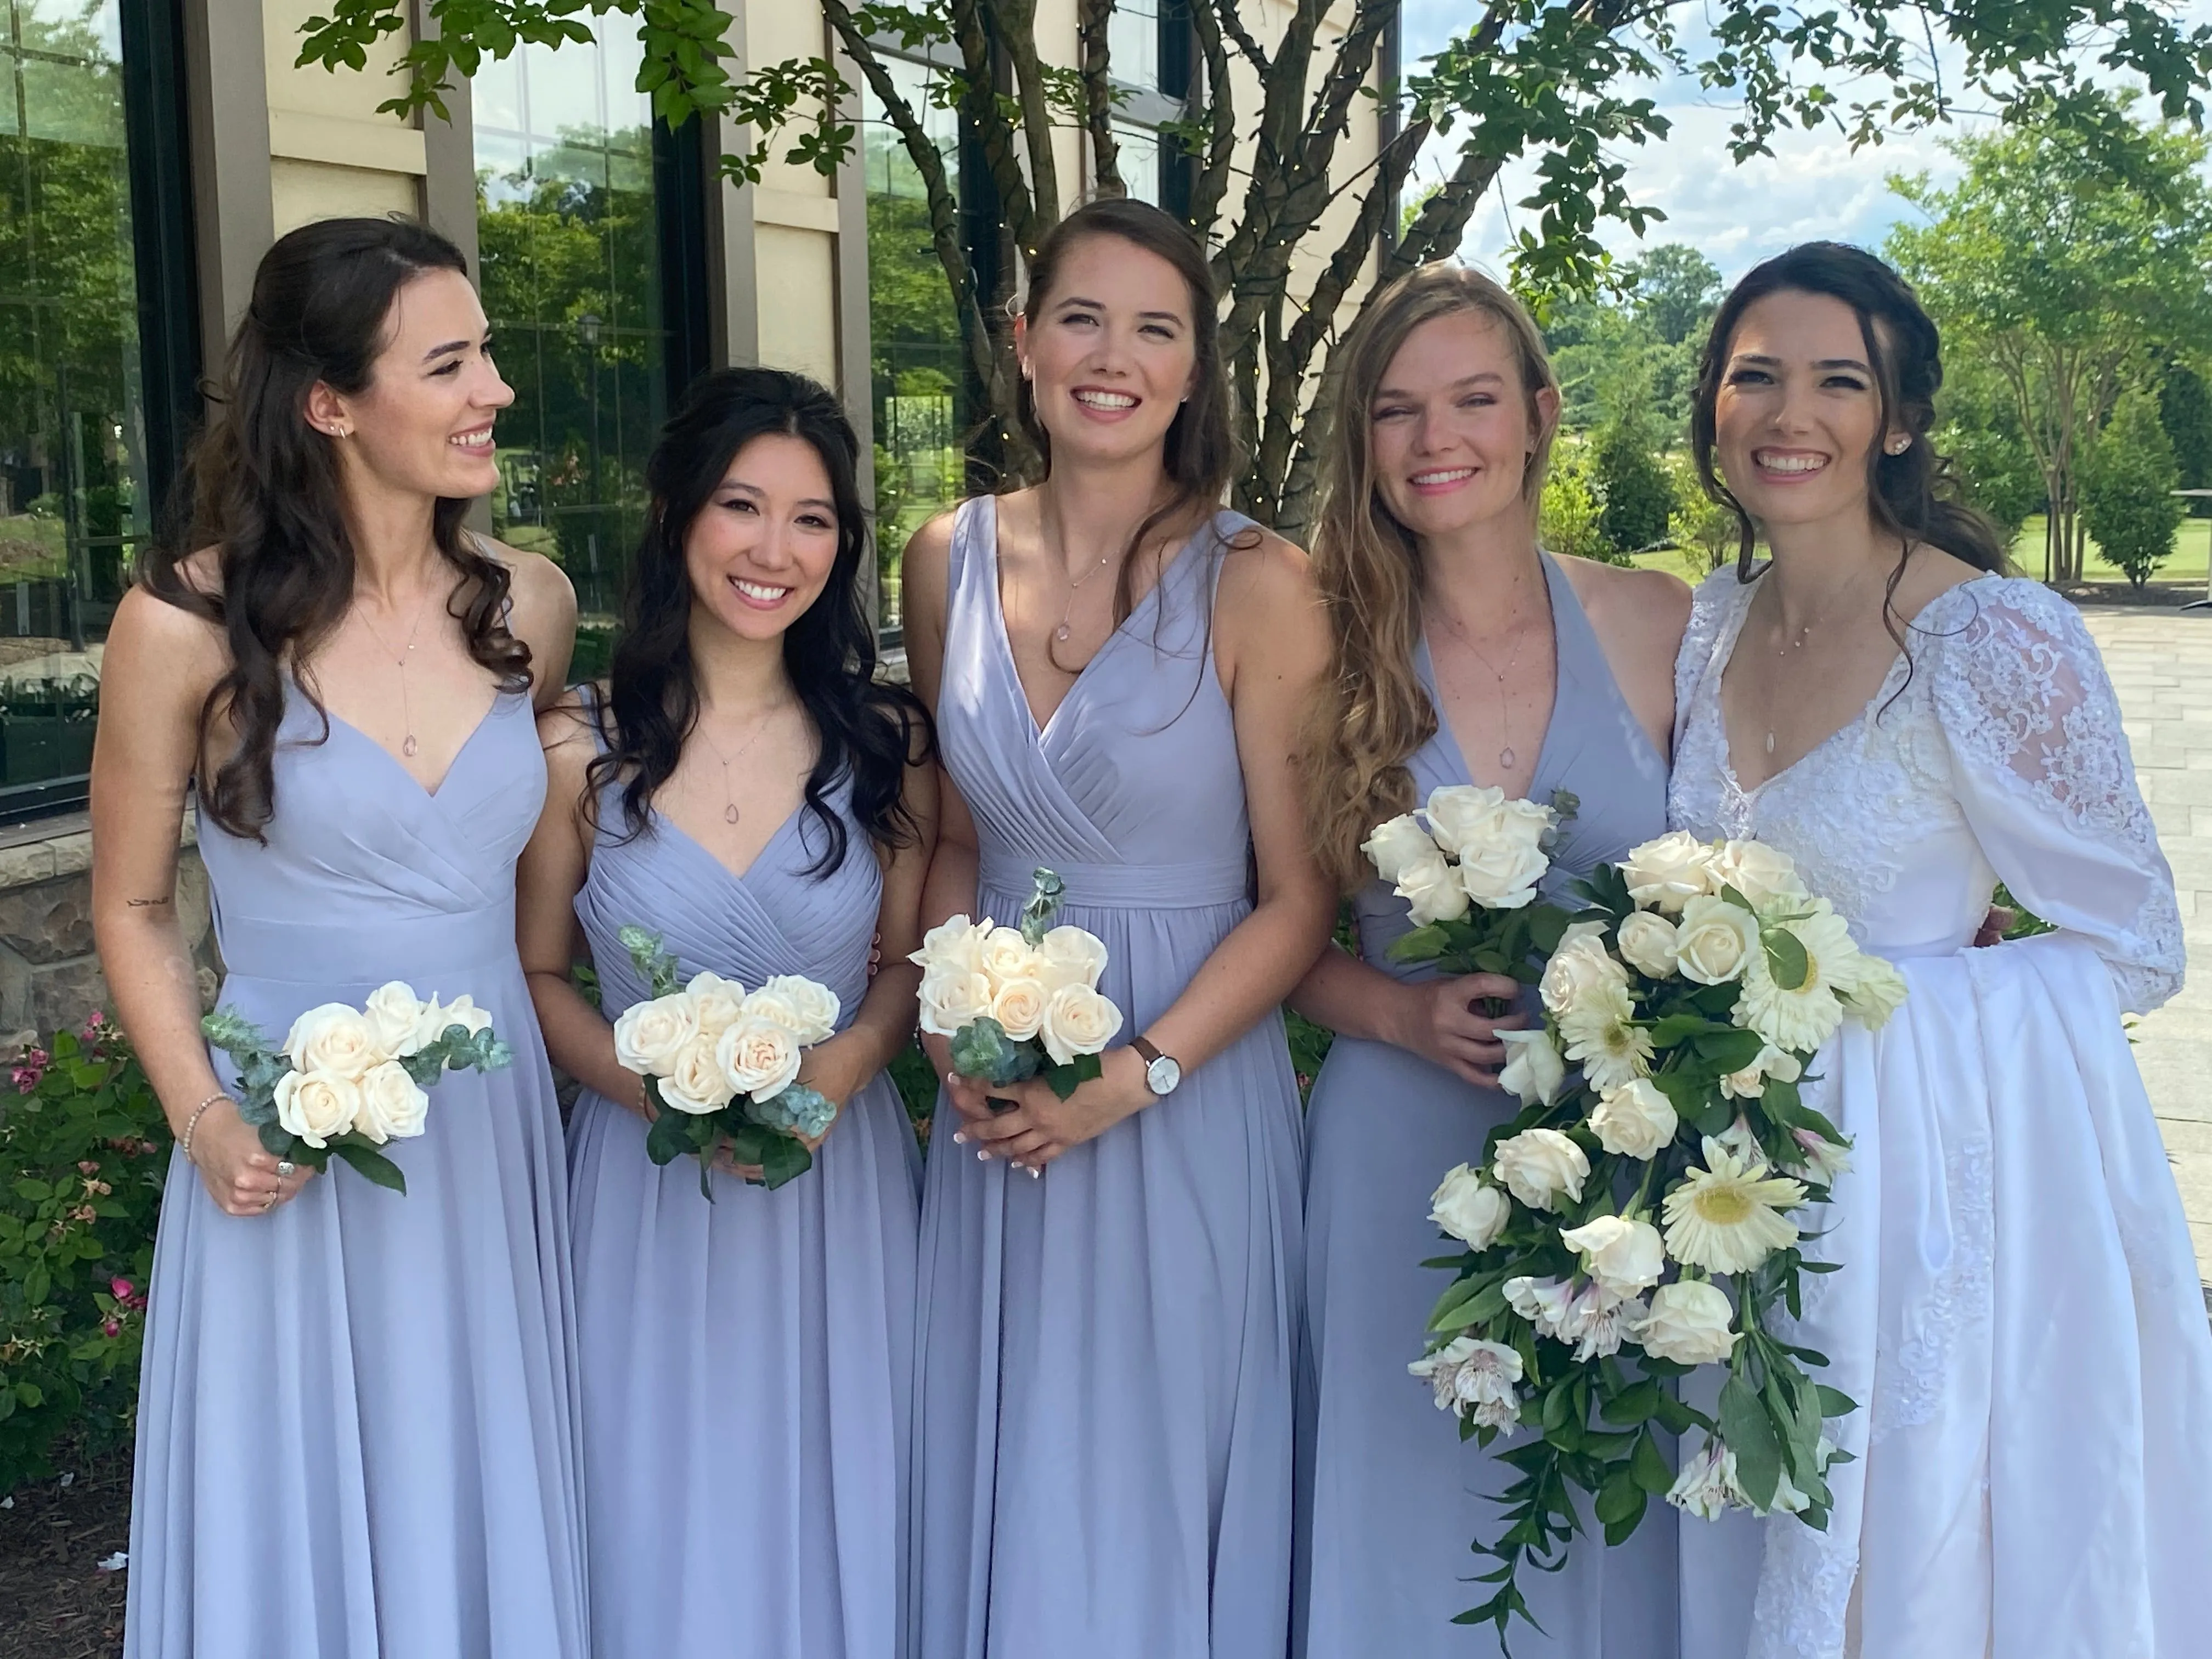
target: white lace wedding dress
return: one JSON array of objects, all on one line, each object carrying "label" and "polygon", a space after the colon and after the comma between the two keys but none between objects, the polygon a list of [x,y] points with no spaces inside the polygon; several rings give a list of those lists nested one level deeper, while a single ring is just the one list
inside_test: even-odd
[{"label": "white lace wedding dress", "polygon": [[[1724,568],[1701,587],[1679,659],[1671,822],[1703,837],[1755,837],[1788,852],[1867,947],[1899,963],[1911,987],[1906,1004],[1879,1034],[1847,1027],[1820,1056],[1808,1094],[1856,1142],[1817,1250],[1844,1266],[1808,1283],[1800,1340],[1831,1359],[1825,1378],[1863,1406],[1829,1431],[1856,1460],[1830,1471],[1837,1506],[1825,1534],[1786,1516],[1682,1525],[1682,1653],[1700,1658],[2175,1659],[2206,1652],[2212,1624],[2212,1341],[2179,1199],[2119,1018],[2162,1003],[2181,983],[2184,940],[2171,874],[2141,799],[2107,675],[2075,611],[2038,583],[1988,576],[1940,595],[1913,621],[1909,647],[1864,713],[1792,767],[1747,793],[1735,782],[1717,697],[1753,586]],[[1997,878],[2057,933],[1969,950]]]}]

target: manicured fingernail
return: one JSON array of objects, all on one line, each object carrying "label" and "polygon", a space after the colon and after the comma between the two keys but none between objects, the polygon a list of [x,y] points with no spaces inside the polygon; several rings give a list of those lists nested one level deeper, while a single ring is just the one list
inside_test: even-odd
[{"label": "manicured fingernail", "polygon": [[979,1161],[989,1161],[990,1155],[988,1150],[979,1149],[975,1154]]},{"label": "manicured fingernail", "polygon": [[956,1132],[953,1137],[954,1144],[958,1145],[966,1145],[966,1138],[963,1132]]},{"label": "manicured fingernail", "polygon": [[1032,1179],[1040,1178],[1041,1171],[1036,1166],[1028,1166],[1028,1172]]}]

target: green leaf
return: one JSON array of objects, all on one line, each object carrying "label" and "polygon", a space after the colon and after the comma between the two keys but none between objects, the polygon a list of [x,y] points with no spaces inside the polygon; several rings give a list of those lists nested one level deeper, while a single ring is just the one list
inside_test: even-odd
[{"label": "green leaf", "polygon": [[1731,1031],[1735,1029],[1692,1012],[1674,1012],[1655,1021],[1648,1030],[1654,1046],[1662,1049],[1674,1047],[1703,1033]]},{"label": "green leaf", "polygon": [[1103,1062],[1100,1054],[1079,1054],[1066,1065],[1051,1064],[1045,1066],[1041,1074],[1058,1099],[1065,1101],[1085,1082],[1098,1078],[1103,1074]]},{"label": "green leaf", "polygon": [[1782,1471],[1781,1446],[1767,1413],[1750,1385],[1741,1376],[1732,1376],[1722,1390],[1719,1415],[1723,1439],[1735,1455],[1739,1480],[1747,1496],[1760,1509],[1769,1508],[1773,1501]]},{"label": "green leaf", "polygon": [[370,1145],[349,1135],[332,1141],[328,1150],[374,1185],[404,1194],[406,1188],[405,1178],[398,1165]]},{"label": "green leaf", "polygon": [[1846,1416],[1856,1409],[1856,1402],[1848,1395],[1826,1384],[1815,1384],[1815,1389],[1820,1412],[1824,1419],[1836,1419]]},{"label": "green leaf", "polygon": [[1803,988],[1810,972],[1809,958],[1802,942],[1793,933],[1782,927],[1762,928],[1761,939],[1772,978],[1780,989],[1793,991]]},{"label": "green leaf", "polygon": [[684,1153],[694,1149],[684,1123],[685,1115],[662,1107],[648,1131],[646,1145],[648,1158],[655,1165],[665,1166]]},{"label": "green leaf", "polygon": [[1640,1435],[1630,1461],[1630,1473],[1638,1487],[1652,1496],[1663,1496],[1671,1487],[1674,1475],[1649,1430]]},{"label": "green leaf", "polygon": [[1611,1475],[1599,1490],[1593,1508],[1597,1519],[1608,1524],[1641,1516],[1646,1498],[1626,1469],[1620,1469]]},{"label": "green leaf", "polygon": [[1707,1031],[1694,1038],[1694,1048],[1702,1060],[1723,1074],[1739,1071],[1753,1064],[1764,1047],[1764,1041],[1755,1031],[1732,1029],[1723,1031]]},{"label": "green leaf", "polygon": [[15,1189],[18,1195],[28,1202],[40,1203],[48,1200],[53,1194],[53,1188],[49,1182],[25,1176],[15,1182]]},{"label": "green leaf", "polygon": [[1434,960],[1448,948],[1448,937],[1443,928],[1435,923],[1413,929],[1393,942],[1385,952],[1390,959],[1403,963],[1417,963]]},{"label": "green leaf", "polygon": [[1657,1382],[1648,1378],[1626,1389],[1601,1407],[1600,1414],[1604,1422],[1632,1426],[1644,1422],[1657,1412],[1662,1390]]},{"label": "green leaf", "polygon": [[805,1172],[812,1166],[812,1158],[804,1144],[790,1135],[775,1134],[759,1161],[763,1172],[763,1184],[772,1191]]}]

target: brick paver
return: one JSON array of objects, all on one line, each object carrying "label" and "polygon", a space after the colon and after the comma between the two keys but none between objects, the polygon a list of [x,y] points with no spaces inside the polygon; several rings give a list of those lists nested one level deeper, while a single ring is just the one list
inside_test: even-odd
[{"label": "brick paver", "polygon": [[2134,1032],[2136,1058],[2159,1120],[2197,1247],[2202,1277],[2212,1283],[2212,611],[2089,605],[2082,612],[2112,677],[2143,793],[2175,874],[2190,961],[2190,981],[2169,1004],[2142,1021]]}]

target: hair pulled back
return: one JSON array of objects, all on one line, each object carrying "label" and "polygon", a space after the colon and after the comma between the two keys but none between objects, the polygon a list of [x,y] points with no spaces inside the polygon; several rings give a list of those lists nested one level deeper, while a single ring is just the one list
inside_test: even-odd
[{"label": "hair pulled back", "polygon": [[1330,664],[1309,706],[1298,746],[1309,842],[1319,863],[1344,891],[1352,890],[1370,873],[1359,847],[1376,823],[1413,806],[1414,785],[1406,761],[1437,731],[1437,714],[1414,666],[1422,599],[1422,563],[1415,537],[1391,511],[1376,484],[1370,410],[1382,380],[1413,332],[1431,321],[1463,313],[1496,325],[1511,347],[1531,423],[1530,453],[1520,492],[1534,523],[1555,430],[1539,413],[1540,395],[1559,388],[1535,323],[1509,290],[1479,270],[1438,262],[1407,272],[1381,293],[1345,341],[1322,460],[1322,500],[1311,544],[1311,569],[1328,622]]},{"label": "hair pulled back", "polygon": [[[290,672],[328,726],[328,717],[304,670],[346,614],[356,595],[356,564],[336,440],[308,423],[306,401],[318,381],[346,396],[367,390],[400,290],[427,271],[468,272],[460,251],[438,234],[405,219],[342,218],[314,222],[281,237],[259,262],[248,307],[229,344],[212,422],[197,445],[169,520],[170,532],[143,561],[139,580],[155,598],[212,621],[224,632],[230,662],[202,708],[198,772],[203,811],[229,834],[259,840],[274,811],[273,756]],[[504,625],[510,573],[463,532],[467,500],[439,498],[433,511],[433,539],[459,579],[447,609],[463,623],[468,653],[512,692],[530,685],[529,651]],[[209,775],[208,743],[218,716],[228,720],[238,740],[234,753]],[[185,567],[198,548],[216,551],[215,581]]]},{"label": "hair pulled back", "polygon": [[626,836],[646,830],[654,795],[673,773],[700,715],[700,691],[689,633],[694,595],[685,550],[689,532],[743,447],[764,434],[791,435],[812,447],[828,475],[837,524],[837,552],[823,591],[782,635],[783,666],[817,737],[817,757],[805,786],[805,809],[826,832],[826,848],[809,872],[823,877],[839,868],[848,851],[846,824],[829,798],[841,777],[849,777],[851,814],[880,848],[911,845],[916,829],[903,804],[904,770],[917,750],[928,751],[928,714],[906,688],[877,681],[877,640],[860,575],[870,542],[858,484],[858,437],[834,394],[805,375],[750,367],[713,371],[695,381],[662,431],[646,467],[650,499],[645,530],[630,566],[624,631],[611,657],[608,694],[597,716],[606,745],[586,772],[592,794],[619,781]]}]

